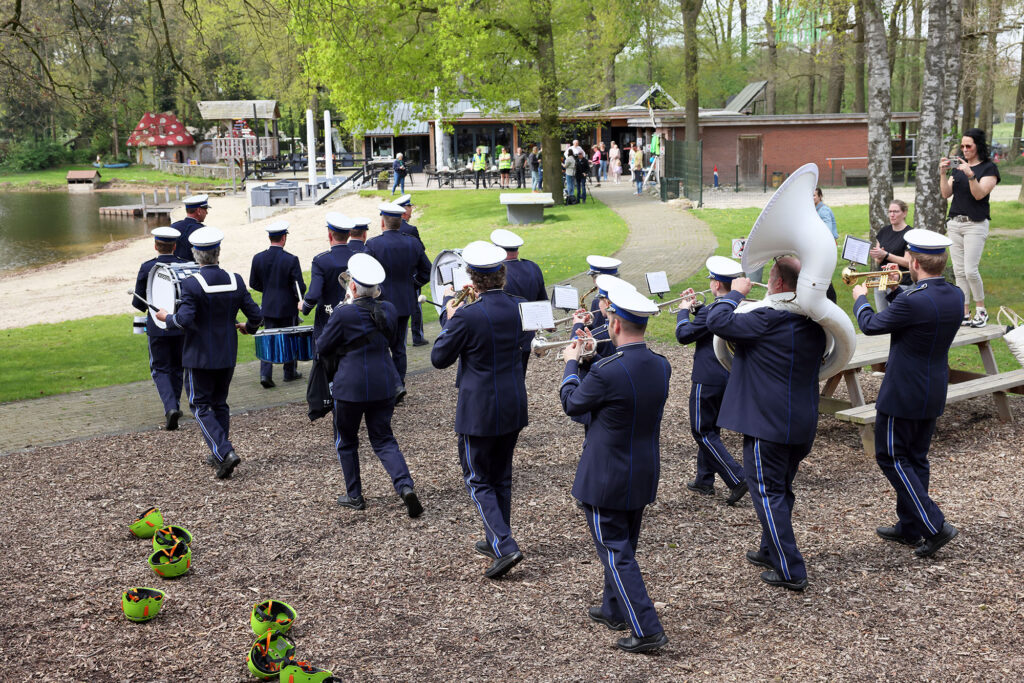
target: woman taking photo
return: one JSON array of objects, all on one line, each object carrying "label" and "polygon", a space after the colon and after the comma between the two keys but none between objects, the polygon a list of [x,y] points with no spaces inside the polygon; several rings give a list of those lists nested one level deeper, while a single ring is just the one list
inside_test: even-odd
[{"label": "woman taking photo", "polygon": [[[979,264],[989,230],[989,195],[1001,178],[996,164],[990,160],[984,132],[976,127],[966,130],[961,142],[961,158],[941,158],[940,163],[940,187],[943,198],[952,198],[947,225],[947,234],[953,243],[950,250],[956,284],[964,292],[964,314],[962,326],[983,327],[989,321],[984,300],[984,289],[979,270]],[[975,315],[971,318],[969,304],[972,297],[975,303]],[[952,171],[947,177],[946,170]]]},{"label": "woman taking photo", "polygon": [[[896,199],[891,202],[888,209],[888,217],[891,225],[882,228],[877,235],[876,245],[870,250],[870,257],[876,261],[878,270],[884,265],[896,263],[902,273],[901,285],[910,285],[911,281],[909,273],[909,257],[905,256],[907,245],[905,239],[906,230],[912,228],[906,222],[908,207],[904,201]],[[881,311],[888,307],[885,288],[877,288],[875,292],[875,311]]]}]

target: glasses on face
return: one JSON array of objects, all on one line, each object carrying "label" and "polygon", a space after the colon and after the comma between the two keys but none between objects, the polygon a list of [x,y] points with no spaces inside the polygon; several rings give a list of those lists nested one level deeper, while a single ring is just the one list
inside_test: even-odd
[{"label": "glasses on face", "polygon": [[902,210],[890,210],[892,209],[888,210],[888,214],[898,214],[902,213]]},{"label": "glasses on face", "polygon": [[964,149],[971,149],[975,148],[975,145],[965,144],[961,144],[961,148]]}]

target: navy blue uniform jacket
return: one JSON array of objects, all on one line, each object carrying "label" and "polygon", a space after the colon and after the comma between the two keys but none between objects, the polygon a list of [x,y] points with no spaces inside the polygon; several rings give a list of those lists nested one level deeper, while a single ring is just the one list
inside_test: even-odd
[{"label": "navy blue uniform jacket", "polygon": [[170,227],[179,231],[180,235],[177,240],[174,255],[185,261],[194,261],[193,257],[191,245],[189,241],[189,235],[205,225],[187,215],[186,218],[171,224]]},{"label": "navy blue uniform jacket", "polygon": [[422,243],[418,240],[394,230],[386,230],[379,236],[373,238],[366,242],[366,252],[378,260],[385,269],[386,278],[381,287],[383,299],[394,304],[398,316],[402,317],[411,315],[414,308],[418,307],[417,298],[419,288],[430,279],[430,263],[426,257]]},{"label": "navy blue uniform jacket", "polygon": [[265,251],[254,255],[250,271],[249,284],[250,288],[263,293],[261,308],[264,317],[275,318],[292,318],[296,315],[299,296],[296,286],[305,294],[306,289],[299,262],[298,257],[287,252],[282,247],[272,246]]},{"label": "navy blue uniform jacket", "polygon": [[506,271],[506,281],[503,289],[508,293],[523,298],[527,301],[544,301],[548,299],[542,272],[539,266],[532,261],[520,259],[504,260]]},{"label": "navy blue uniform jacket", "polygon": [[714,353],[713,344],[714,334],[709,331],[707,327],[708,306],[699,306],[690,320],[690,312],[686,309],[681,309],[677,314],[677,324],[675,330],[677,341],[681,344],[696,342],[691,378],[693,383],[721,386],[725,386],[729,378],[729,373],[721,364]]},{"label": "navy blue uniform jacket", "polygon": [[717,425],[745,435],[783,444],[805,444],[814,441],[818,417],[819,387],[818,377],[827,336],[821,326],[804,316],[764,306],[745,313],[734,313],[743,296],[735,291],[708,306],[706,325],[711,332],[735,344],[735,353]]},{"label": "navy blue uniform jacket", "polygon": [[331,310],[343,301],[346,293],[344,287],[339,283],[338,276],[347,270],[347,265],[352,253],[347,245],[333,245],[329,251],[321,252],[312,260],[310,286],[304,297],[303,314],[307,314],[316,305],[316,312],[314,318],[314,338],[318,338],[327,323]]},{"label": "navy blue uniform jacket", "polygon": [[365,242],[362,240],[355,240],[351,239],[346,243],[352,253],[361,253],[365,252]]},{"label": "navy blue uniform jacket", "polygon": [[917,285],[895,296],[887,309],[879,313],[874,312],[864,296],[859,297],[854,305],[858,325],[866,335],[891,333],[890,351],[885,375],[876,404],[877,411],[896,417],[911,419],[929,419],[938,417],[944,411],[948,380],[948,350],[959,329],[963,313],[964,298],[960,289],[938,276],[919,281]]},{"label": "navy blue uniform jacket", "polygon": [[[237,312],[241,310],[247,319],[246,328],[250,334],[257,331],[262,320],[260,308],[253,300],[240,275],[226,272],[217,266],[203,266],[198,273],[182,281],[182,301],[178,310],[167,318],[168,326],[175,326],[185,331],[182,366],[188,368],[221,369],[235,366],[237,357],[237,332],[235,325]],[[203,278],[209,291],[205,291],[198,278]]]},{"label": "navy blue uniform jacket", "polygon": [[[185,261],[173,254],[161,254],[155,258],[148,260],[141,265],[137,278],[134,292],[143,298],[147,298],[147,288],[149,272],[157,263],[180,263]],[[132,296],[132,305],[137,309],[147,313],[146,331],[148,336],[154,337],[173,336],[182,336],[182,330],[170,326],[165,329],[158,327],[153,320],[152,313],[144,302],[137,297]]]},{"label": "navy blue uniform jacket", "polygon": [[522,350],[532,333],[523,332],[518,305],[521,300],[501,290],[489,290],[475,302],[464,306],[449,320],[443,312],[441,320],[443,328],[432,349],[431,362],[437,368],[448,367],[458,360],[458,398],[455,422],[455,433],[476,436],[498,436],[518,431],[527,425],[527,403],[522,361]]},{"label": "navy blue uniform jacket", "polygon": [[395,388],[401,383],[391,355],[389,346],[396,332],[397,318],[393,305],[385,301],[380,302],[380,314],[385,317],[383,333],[375,325],[367,306],[371,304],[372,299],[362,298],[353,303],[336,307],[321,335],[317,340],[317,350],[321,355],[344,351],[345,347],[357,341],[365,339],[366,343],[341,354],[330,392],[336,400],[351,402],[371,402],[388,400],[395,396]]},{"label": "navy blue uniform jacket", "polygon": [[560,389],[561,405],[568,416],[579,416],[589,412],[591,418],[572,490],[572,496],[589,505],[618,510],[637,510],[655,501],[660,472],[660,426],[669,390],[671,367],[666,358],[650,350],[642,341],[620,346],[615,354],[593,364],[584,378],[580,380],[576,361],[568,361]]},{"label": "navy blue uniform jacket", "polygon": [[409,235],[414,237],[422,242],[420,235],[416,226],[409,224],[404,218],[401,220],[401,224],[399,228],[399,232],[403,234]]}]

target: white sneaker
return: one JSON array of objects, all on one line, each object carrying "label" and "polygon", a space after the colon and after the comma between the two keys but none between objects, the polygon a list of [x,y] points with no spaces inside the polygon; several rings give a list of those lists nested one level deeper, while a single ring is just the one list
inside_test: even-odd
[{"label": "white sneaker", "polygon": [[965,314],[962,319],[961,324],[962,327],[970,327],[972,324],[972,319],[969,314]]},{"label": "white sneaker", "polygon": [[986,325],[988,321],[988,315],[986,309],[977,309],[974,317],[971,321],[970,326],[976,328],[980,328]]}]

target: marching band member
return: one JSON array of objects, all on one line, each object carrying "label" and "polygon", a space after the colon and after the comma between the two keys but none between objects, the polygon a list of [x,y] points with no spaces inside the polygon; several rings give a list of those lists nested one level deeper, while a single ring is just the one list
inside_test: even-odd
[{"label": "marching band member", "polygon": [[493,560],[484,576],[499,579],[524,558],[510,528],[512,460],[519,433],[528,424],[526,392],[520,351],[529,341],[530,334],[523,332],[518,303],[522,300],[503,291],[505,276],[505,250],[487,242],[476,241],[466,247],[461,254],[479,297],[475,303],[455,305],[451,297],[446,297],[440,319],[442,330],[432,348],[431,361],[435,368],[445,368],[459,360],[457,380],[458,396],[454,428],[458,436],[458,449],[466,488],[483,521],[486,539],[476,542],[475,550]]},{"label": "marching band member", "polygon": [[763,582],[800,592],[807,587],[806,568],[797,546],[790,519],[795,498],[792,486],[800,461],[810,452],[817,427],[819,394],[818,374],[826,342],[825,330],[800,312],[786,309],[786,302],[793,300],[801,264],[795,257],[778,258],[770,272],[768,294],[771,305],[736,314],[736,308],[751,289],[751,281],[744,277],[733,279],[731,291],[708,307],[706,327],[711,332],[735,344],[735,353],[717,425],[743,434],[745,474],[752,502],[762,527],[760,550],[747,552],[746,557],[751,563],[768,569],[759,575]]},{"label": "marching band member", "polygon": [[[619,259],[597,255],[589,255],[586,260],[590,268],[589,273],[594,280],[596,285],[596,278],[600,275],[607,275],[618,276],[618,268],[623,262]],[[600,310],[599,298],[595,296],[591,303],[590,310],[593,314],[593,321],[588,327],[592,329],[601,326],[605,324],[604,314]]]},{"label": "marching band member", "polygon": [[418,517],[423,509],[415,491],[408,467],[391,429],[398,379],[390,350],[391,340],[397,332],[395,307],[389,302],[375,300],[385,279],[385,270],[376,259],[366,254],[354,254],[347,266],[351,277],[348,287],[351,303],[336,307],[317,341],[318,354],[337,356],[337,368],[331,390],[334,401],[335,444],[346,482],[346,492],[338,497],[338,505],[362,511],[366,506],[362,493],[358,452],[360,423],[364,417],[369,438],[375,453],[391,478],[395,489],[405,504],[410,517]]},{"label": "marching band member", "polygon": [[[263,294],[261,305],[265,328],[280,328],[298,325],[297,305],[306,289],[298,257],[285,251],[289,225],[287,221],[277,221],[265,227],[270,243],[269,249],[253,256],[250,272],[249,283],[250,288]],[[260,361],[260,384],[265,388],[274,387],[272,363]],[[297,363],[292,361],[283,365],[283,380],[288,382],[300,379],[303,373],[296,371]]]},{"label": "marching band member", "polygon": [[361,217],[351,218],[353,225],[349,233],[349,238],[347,244],[353,253],[361,253],[365,251],[365,244],[367,232],[369,228],[370,219]]},{"label": "marching band member", "polygon": [[[393,202],[404,209],[401,219],[400,232],[415,238],[422,245],[422,241],[417,227],[407,222],[412,217],[413,206],[411,194],[404,194]],[[412,308],[410,321],[413,340],[413,346],[422,346],[428,343],[424,336],[421,304],[417,300]]]},{"label": "marching band member", "polygon": [[203,223],[209,211],[208,194],[200,194],[186,197],[183,201],[187,217],[173,223],[170,227],[181,233],[177,240],[174,255],[186,262],[192,261],[192,247],[189,241],[190,235],[195,231],[203,227]]},{"label": "marching band member", "polygon": [[413,308],[418,306],[417,300],[419,288],[430,280],[430,263],[426,256],[422,243],[417,239],[411,239],[399,231],[404,208],[391,203],[380,203],[382,234],[369,240],[365,252],[378,260],[385,269],[387,283],[382,290],[382,298],[395,306],[398,318],[398,332],[393,340],[391,350],[400,380],[397,402],[401,402],[406,393],[404,384],[407,365],[406,336]]},{"label": "marching band member", "polygon": [[326,216],[330,249],[315,256],[312,261],[310,286],[303,299],[298,305],[298,310],[305,316],[315,307],[313,336],[315,341],[322,332],[334,308],[340,304],[345,296],[345,290],[338,277],[346,271],[352,253],[347,244],[349,231],[352,226],[352,220],[339,212],[329,212]]},{"label": "marching band member", "polygon": [[[504,263],[506,274],[504,290],[511,295],[520,297],[528,301],[546,301],[548,297],[542,271],[537,264],[529,260],[519,258],[519,248],[524,242],[522,238],[509,230],[497,229],[490,234],[491,243],[505,250],[506,256]],[[523,351],[523,371],[525,375],[529,358],[531,353],[528,345]]]},{"label": "marching band member", "polygon": [[929,558],[958,534],[958,530],[946,521],[942,512],[929,495],[929,470],[928,453],[937,418],[944,411],[948,379],[948,351],[960,326],[964,302],[964,293],[943,278],[950,238],[928,230],[912,229],[906,235],[913,286],[902,292],[895,286],[889,293],[889,308],[875,314],[866,298],[867,288],[859,284],[853,288],[854,309],[859,327],[866,335],[891,334],[889,358],[877,401],[875,439],[877,464],[896,491],[896,525],[879,527],[876,532],[883,539],[915,547],[915,555]]},{"label": "marching band member", "polygon": [[604,567],[603,604],[588,608],[589,618],[615,631],[633,630],[631,635],[617,640],[617,646],[628,652],[646,652],[662,648],[668,641],[648,593],[635,557],[645,506],[655,501],[660,469],[660,428],[672,370],[667,359],[647,348],[643,338],[648,318],[659,311],[655,304],[631,287],[616,286],[607,292],[610,302],[607,315],[610,335],[617,348],[614,354],[594,364],[588,374],[580,380],[578,363],[581,341],[568,346],[563,353],[566,363],[559,395],[565,412],[570,417],[590,413],[591,422],[571,492],[582,504],[598,555]]},{"label": "marching band member", "polygon": [[[748,489],[741,465],[736,462],[722,442],[717,422],[729,374],[714,355],[713,336],[706,326],[708,307],[698,305],[694,295],[683,299],[677,314],[676,337],[680,344],[695,343],[689,403],[691,432],[697,444],[697,456],[695,480],[686,484],[689,490],[706,495],[714,495],[714,479],[716,472],[731,490],[726,503],[732,506],[745,495]],[[713,256],[706,260],[710,289],[716,300],[729,293],[732,281],[743,274],[740,264],[726,257]]]},{"label": "marching band member", "polygon": [[147,313],[146,333],[148,341],[150,370],[165,412],[165,429],[169,431],[176,430],[181,416],[180,399],[183,383],[182,351],[184,338],[181,330],[176,328],[162,329],[153,322],[153,314],[144,302],[150,271],[157,263],[179,263],[184,261],[174,254],[179,233],[175,228],[160,227],[153,230],[154,246],[158,256],[143,263],[138,272],[132,304],[136,308]]},{"label": "marching band member", "polygon": [[[227,398],[237,358],[237,330],[249,335],[257,331],[261,323],[261,310],[253,300],[240,275],[222,270],[218,265],[223,232],[213,227],[202,227],[190,236],[194,259],[201,267],[199,272],[181,282],[182,302],[173,315],[162,309],[154,317],[184,331],[184,341],[182,363],[185,369],[190,408],[211,451],[206,463],[216,467],[216,478],[228,479],[240,461],[229,439],[230,416]],[[236,323],[236,315],[240,309],[246,317],[247,323]]]}]

